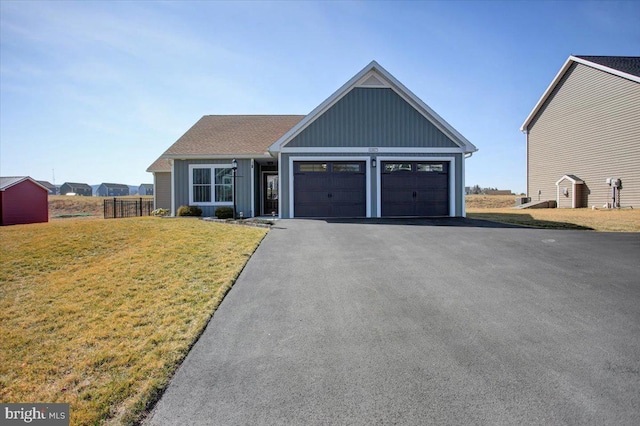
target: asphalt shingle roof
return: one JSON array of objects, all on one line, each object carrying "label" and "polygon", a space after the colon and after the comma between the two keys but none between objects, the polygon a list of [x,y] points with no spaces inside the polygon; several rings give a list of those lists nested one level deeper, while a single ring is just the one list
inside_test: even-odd
[{"label": "asphalt shingle roof", "polygon": [[146,171],[149,172],[153,173],[158,172],[171,172],[171,166],[168,160],[164,158],[160,157],[149,166]]},{"label": "asphalt shingle roof", "polygon": [[629,74],[640,77],[640,57],[626,56],[592,56],[576,55],[576,57],[610,68]]},{"label": "asphalt shingle roof", "polygon": [[11,186],[16,183],[27,178],[28,177],[22,176],[20,177],[0,177],[0,190],[3,190],[8,187]]},{"label": "asphalt shingle roof", "polygon": [[203,117],[170,147],[163,155],[175,156],[224,155],[260,155],[266,153],[270,145],[300,121],[305,116],[301,115],[208,115]]}]

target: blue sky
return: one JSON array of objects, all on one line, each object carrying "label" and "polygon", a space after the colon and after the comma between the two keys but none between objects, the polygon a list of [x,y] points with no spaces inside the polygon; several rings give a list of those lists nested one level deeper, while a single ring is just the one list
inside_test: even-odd
[{"label": "blue sky", "polygon": [[570,54],[640,56],[640,2],[449,1],[407,2],[117,2],[0,1],[0,176],[27,175],[51,182],[53,168],[57,185],[72,180],[89,183],[114,182],[136,185],[153,180],[145,168],[205,114],[307,114],[374,58],[386,69],[480,149],[467,163],[466,183],[524,192],[526,177],[525,138],[519,127]]}]

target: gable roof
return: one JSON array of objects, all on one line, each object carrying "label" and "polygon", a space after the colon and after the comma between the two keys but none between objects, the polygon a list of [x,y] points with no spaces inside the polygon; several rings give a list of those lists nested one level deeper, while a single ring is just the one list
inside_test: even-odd
[{"label": "gable roof", "polygon": [[562,67],[519,129],[524,132],[526,130],[533,119],[549,97],[555,88],[572,64],[579,63],[635,82],[640,83],[640,57],[618,56],[578,56],[570,55]]},{"label": "gable roof", "polygon": [[153,189],[153,184],[143,183],[144,184],[140,184],[139,188]]},{"label": "gable roof", "polygon": [[37,181],[28,176],[18,176],[16,177],[0,177],[0,191],[4,191],[9,188],[22,182],[28,180],[34,183],[48,192],[50,190],[44,186]]},{"label": "gable roof", "polygon": [[85,183],[78,183],[70,182],[66,182],[62,185],[66,185],[70,187],[70,188],[79,189],[87,189],[92,190],[92,187],[89,185]]},{"label": "gable roof", "polygon": [[640,77],[640,57],[622,56],[592,56],[576,55],[575,57],[592,63],[601,65],[602,66],[618,72]]},{"label": "gable roof", "polygon": [[37,180],[36,182],[50,190],[53,190],[57,188],[52,184],[50,182],[41,180]]},{"label": "gable roof", "polygon": [[106,188],[119,189],[129,189],[128,185],[123,184],[107,183],[102,183],[100,186],[104,185]]},{"label": "gable roof", "polygon": [[355,87],[387,87],[393,90],[428,120],[444,133],[466,153],[478,151],[477,148],[434,111],[381,66],[376,61],[372,61],[346,83],[277,140],[270,146],[269,151],[278,153],[282,148]]},{"label": "gable roof", "polygon": [[270,156],[267,151],[270,145],[301,120],[305,116],[299,115],[205,115],[171,146],[160,158],[174,158],[181,159],[217,156],[240,157]]}]

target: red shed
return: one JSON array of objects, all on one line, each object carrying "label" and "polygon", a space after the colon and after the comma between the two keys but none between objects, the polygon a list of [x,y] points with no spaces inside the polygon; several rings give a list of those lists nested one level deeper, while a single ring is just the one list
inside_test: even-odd
[{"label": "red shed", "polygon": [[6,225],[48,222],[48,189],[29,177],[0,177],[0,225]]}]

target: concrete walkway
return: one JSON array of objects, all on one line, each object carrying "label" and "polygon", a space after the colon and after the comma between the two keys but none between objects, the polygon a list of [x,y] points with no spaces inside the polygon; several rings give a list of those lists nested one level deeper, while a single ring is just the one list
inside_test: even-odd
[{"label": "concrete walkway", "polygon": [[341,221],[281,220],[269,233],[172,381],[147,423],[152,425],[427,424],[449,425],[584,424],[640,425],[640,235],[525,229],[469,220],[396,221]]}]

